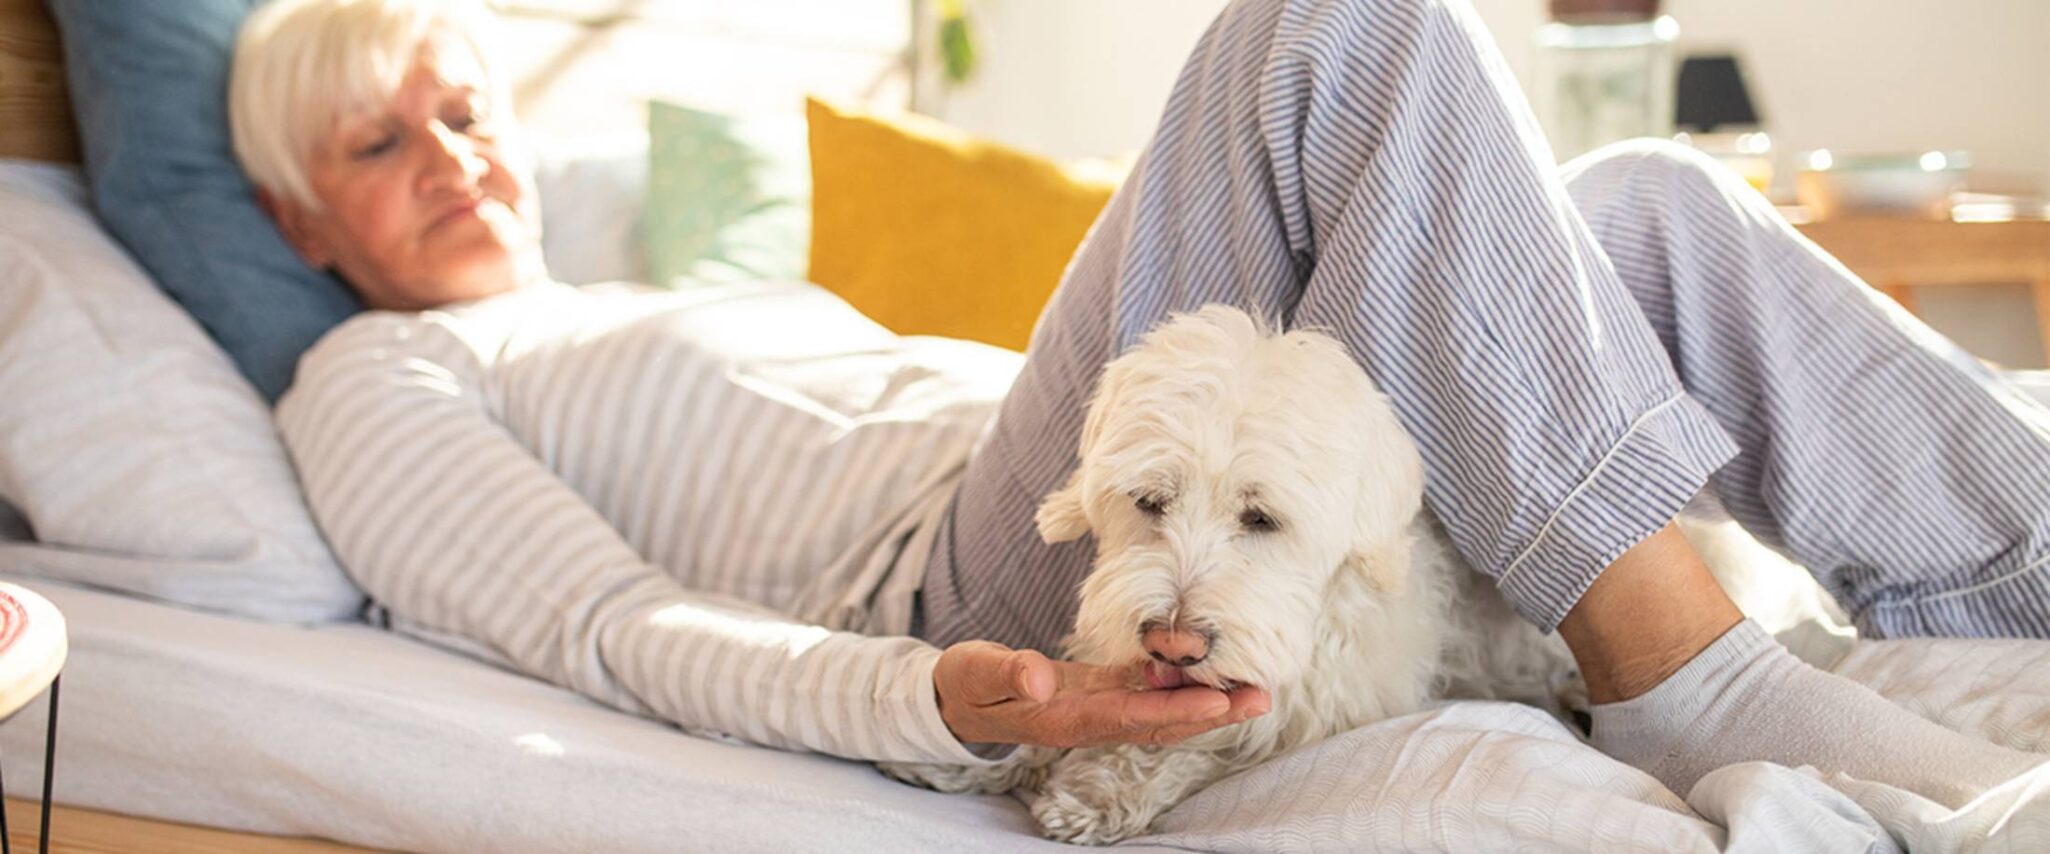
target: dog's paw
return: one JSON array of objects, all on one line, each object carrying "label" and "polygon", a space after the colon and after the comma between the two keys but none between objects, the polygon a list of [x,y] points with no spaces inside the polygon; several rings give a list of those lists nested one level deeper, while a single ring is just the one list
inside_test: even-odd
[{"label": "dog's paw", "polygon": [[1055,840],[1084,845],[1109,845],[1147,832],[1158,812],[1142,809],[1136,805],[1113,802],[1096,803],[1086,800],[1073,791],[1056,789],[1045,793],[1032,803],[1032,811],[1045,836]]}]

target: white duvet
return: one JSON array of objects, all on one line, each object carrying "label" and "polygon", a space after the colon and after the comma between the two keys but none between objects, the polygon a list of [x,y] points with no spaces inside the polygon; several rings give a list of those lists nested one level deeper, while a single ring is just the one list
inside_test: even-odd
[{"label": "white duvet", "polygon": [[[1985,851],[2050,852],[2050,765],[1955,811],[1885,785],[1763,763],[1726,767],[1704,778],[1688,793],[1673,793],[1652,777],[1589,748],[1557,720],[1531,707],[1500,703],[1456,703],[1349,732],[1213,786],[1178,807],[1145,842],[1222,851],[1330,850],[1801,851]],[[1712,522],[1721,512],[1711,503],[1697,502],[1682,527],[1715,565],[1744,567],[1744,577],[1725,578],[1744,610],[1808,662],[1859,681],[1925,718],[2012,748],[2050,754],[2050,642],[2001,640],[1853,641],[1834,605],[1805,572],[1729,525]]]},{"label": "white duvet", "polygon": [[[866,764],[703,740],[510,672],[360,623],[305,629],[262,624],[33,579],[13,579],[40,590],[66,613],[72,652],[64,674],[56,794],[60,803],[268,833],[322,836],[374,847],[435,852],[877,851],[1043,851],[1061,847],[1037,837],[1023,805],[1012,798],[944,795],[888,781]],[[1213,785],[1165,816],[1159,834],[1130,841],[1126,850],[1321,851],[1957,851],[2050,852],[2050,771],[1998,792],[1955,815],[1884,787],[1763,765],[1731,767],[1708,777],[1684,801],[1649,777],[1579,743],[1562,724],[1530,708],[1494,703],[1457,703],[1353,731]],[[2024,750],[2050,751],[2050,641],[1902,641],[1859,644],[1834,668],[1937,722]],[[39,789],[45,704],[38,700],[0,727],[0,745],[21,792]]]},{"label": "white duvet", "polygon": [[[1532,708],[1500,703],[1458,703],[1353,731],[1211,786],[1164,817],[1161,834],[1137,842],[1224,851],[1376,850],[1491,851],[2050,851],[2050,766],[1991,793],[1956,813],[1890,787],[1762,763],[1726,767],[1703,779],[1683,800],[1647,775],[1583,745],[1558,721]],[[1837,669],[1935,721],[2018,749],[2050,751],[2050,642],[1941,640],[1863,643]]]}]

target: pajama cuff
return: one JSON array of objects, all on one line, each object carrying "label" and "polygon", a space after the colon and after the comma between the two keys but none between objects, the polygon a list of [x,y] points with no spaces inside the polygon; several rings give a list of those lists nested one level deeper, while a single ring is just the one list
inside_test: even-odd
[{"label": "pajama cuff", "polygon": [[1701,489],[1711,474],[1738,453],[1738,447],[1700,403],[1682,392],[1647,410],[1564,498],[1530,543],[1501,574],[1497,585],[1520,614],[1547,632],[1553,631],[1602,571],[1623,553],[1667,525]]},{"label": "pajama cuff", "polygon": [[1988,581],[1955,590],[1893,600],[1883,599],[1850,614],[1862,638],[1972,637],[2050,638],[2050,612],[2030,603],[2050,602],[2050,560],[2038,559],[2023,567]]},{"label": "pajama cuff", "polygon": [[942,651],[919,642],[920,649],[895,665],[894,673],[884,680],[887,692],[885,721],[898,741],[914,753],[898,761],[933,763],[964,766],[990,766],[1007,757],[1011,750],[991,751],[985,746],[970,747],[957,739],[941,718],[933,673]]}]

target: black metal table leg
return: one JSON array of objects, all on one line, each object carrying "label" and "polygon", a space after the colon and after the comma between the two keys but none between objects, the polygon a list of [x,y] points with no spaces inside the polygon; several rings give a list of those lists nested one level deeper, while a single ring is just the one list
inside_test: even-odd
[{"label": "black metal table leg", "polygon": [[11,840],[7,828],[4,796],[4,785],[0,785],[0,854],[11,854]]},{"label": "black metal table leg", "polygon": [[[53,678],[48,691],[49,699],[48,723],[40,823],[39,854],[47,854],[54,766],[54,755],[58,706],[58,685],[62,675]],[[8,831],[4,801],[4,784],[0,784],[0,854],[11,854],[11,840]]]},{"label": "black metal table leg", "polygon": [[54,769],[54,759],[58,714],[58,690],[62,673],[52,679],[49,691],[49,704],[45,764],[43,785],[40,830],[38,849],[39,854],[47,854],[52,802],[52,792]]}]

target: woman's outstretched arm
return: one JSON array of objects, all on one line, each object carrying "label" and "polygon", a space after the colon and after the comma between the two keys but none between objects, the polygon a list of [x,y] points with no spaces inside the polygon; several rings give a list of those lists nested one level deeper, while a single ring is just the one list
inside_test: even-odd
[{"label": "woman's outstretched arm", "polygon": [[637,553],[602,516],[491,416],[475,354],[449,330],[400,313],[363,316],[329,336],[303,359],[298,380],[278,408],[278,421],[318,523],[352,578],[390,611],[429,628],[475,641],[524,672],[626,711],[666,719],[689,731],[730,735],[756,743],[874,761],[980,763],[962,739],[1053,744],[1119,739],[1157,740],[1229,722],[1230,703],[1214,691],[1137,696],[1101,674],[1060,672],[1050,663],[987,644],[965,644],[948,655],[919,640],[831,631],[738,599],[688,589]]}]

